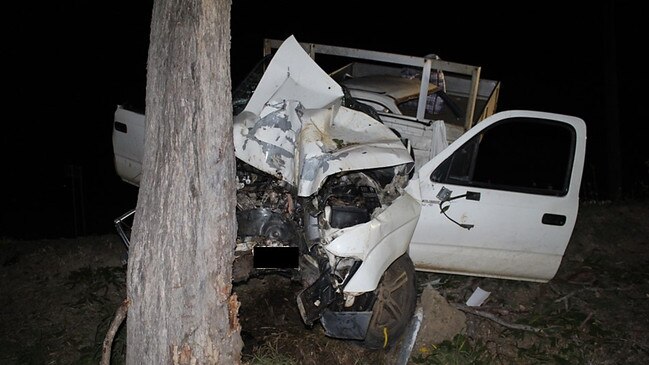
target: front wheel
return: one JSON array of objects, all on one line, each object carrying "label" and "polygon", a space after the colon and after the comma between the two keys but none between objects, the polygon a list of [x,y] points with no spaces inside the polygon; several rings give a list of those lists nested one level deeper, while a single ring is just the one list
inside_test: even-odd
[{"label": "front wheel", "polygon": [[387,348],[393,345],[400,338],[414,314],[417,298],[414,265],[407,252],[392,263],[384,273],[376,290],[376,295],[372,310],[372,315],[366,337],[363,341],[363,346],[374,349]]}]

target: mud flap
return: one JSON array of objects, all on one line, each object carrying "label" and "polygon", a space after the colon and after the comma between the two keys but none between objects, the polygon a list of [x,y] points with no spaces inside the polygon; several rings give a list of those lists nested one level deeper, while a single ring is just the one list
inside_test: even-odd
[{"label": "mud flap", "polygon": [[329,310],[325,310],[321,318],[321,323],[325,330],[325,334],[330,337],[354,340],[361,340],[365,339],[372,314],[372,311],[334,312]]}]

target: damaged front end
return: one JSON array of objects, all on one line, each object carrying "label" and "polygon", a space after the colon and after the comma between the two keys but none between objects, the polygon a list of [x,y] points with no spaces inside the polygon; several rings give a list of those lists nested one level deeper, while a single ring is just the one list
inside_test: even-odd
[{"label": "damaged front end", "polygon": [[352,172],[330,177],[318,194],[305,201],[304,215],[306,251],[301,260],[302,279],[305,289],[298,294],[298,306],[305,324],[312,324],[319,319],[330,337],[361,340],[365,338],[372,315],[376,290],[383,275],[392,262],[407,252],[408,243],[418,216],[418,203],[403,190],[409,164],[392,167]]},{"label": "damaged front end", "polygon": [[[409,180],[414,164],[408,145],[378,120],[367,114],[347,106],[341,87],[312,61],[292,36],[277,51],[244,110],[234,117],[234,140],[238,163],[238,223],[237,260],[247,263],[249,269],[297,268],[304,287],[298,297],[298,307],[305,323],[310,326],[319,320],[330,337],[360,340],[373,347],[378,343],[388,344],[388,326],[391,334],[397,335],[414,310],[414,302],[395,303],[406,307],[397,325],[377,314],[377,302],[390,300],[389,290],[381,287],[394,266],[407,267],[394,275],[394,282],[414,293],[414,270],[406,252],[418,219],[420,207],[417,186]],[[235,268],[235,279],[245,279],[248,271],[238,272]]]}]

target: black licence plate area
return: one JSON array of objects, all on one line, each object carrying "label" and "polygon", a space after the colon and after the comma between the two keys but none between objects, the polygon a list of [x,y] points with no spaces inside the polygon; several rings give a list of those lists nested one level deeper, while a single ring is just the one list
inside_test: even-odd
[{"label": "black licence plate area", "polygon": [[299,247],[268,247],[262,246],[253,248],[253,267],[260,269],[278,269],[282,268],[286,269],[293,268],[298,268],[299,264]]}]

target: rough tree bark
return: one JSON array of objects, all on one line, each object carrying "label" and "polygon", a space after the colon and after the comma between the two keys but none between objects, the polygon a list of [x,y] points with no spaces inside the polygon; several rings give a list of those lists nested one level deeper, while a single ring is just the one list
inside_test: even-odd
[{"label": "rough tree bark", "polygon": [[147,77],[145,152],[131,248],[129,255],[127,286],[130,305],[127,321],[127,364],[239,364],[242,344],[237,316],[239,303],[232,293],[231,278],[236,234],[235,201],[235,162],[232,138],[232,116],[230,66],[230,0],[155,0],[153,7]]}]

